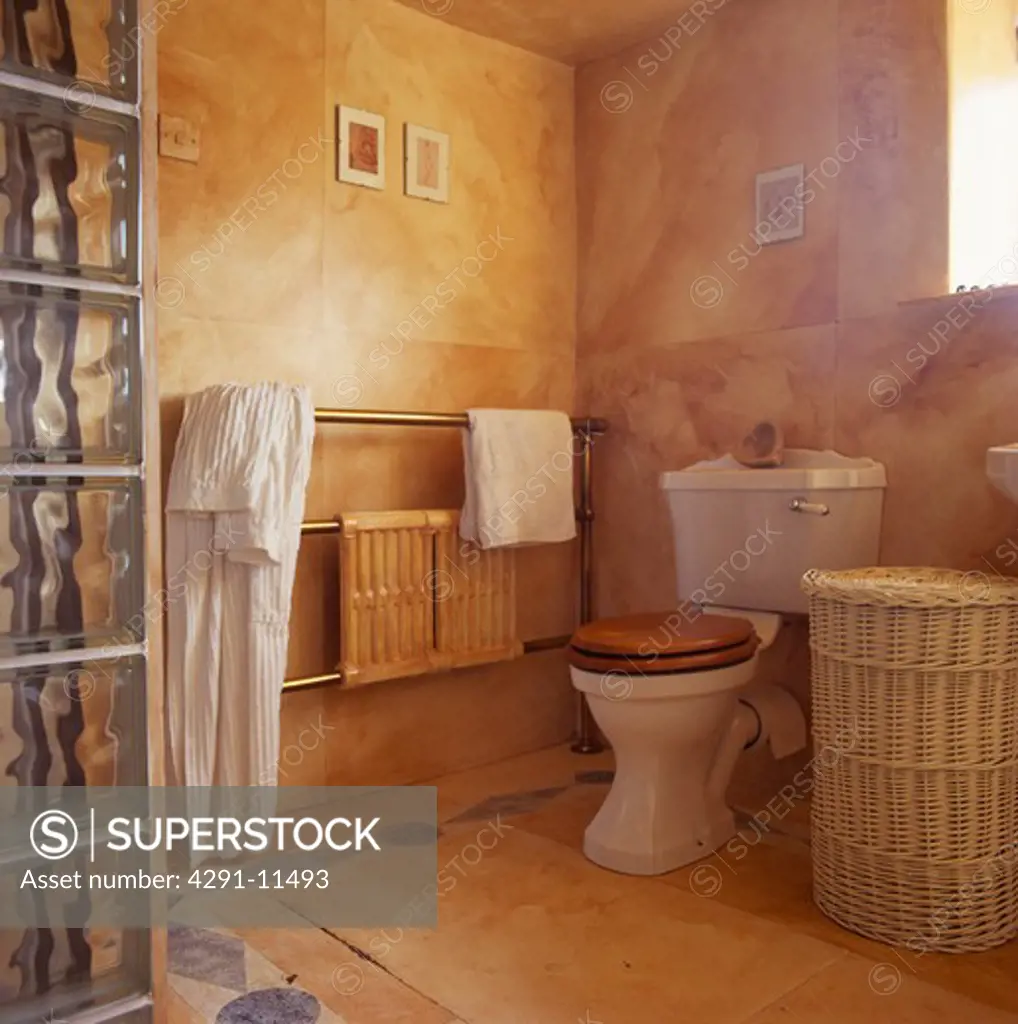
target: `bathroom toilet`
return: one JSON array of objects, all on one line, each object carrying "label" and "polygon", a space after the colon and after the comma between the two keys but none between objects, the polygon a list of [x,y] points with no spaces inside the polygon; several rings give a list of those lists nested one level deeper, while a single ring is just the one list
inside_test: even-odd
[{"label": "bathroom toilet", "polygon": [[597,621],[581,627],[572,638],[569,655],[572,684],[585,695],[597,724],[614,748],[617,772],[607,798],[585,833],[584,853],[597,864],[627,874],[651,875],[669,872],[712,853],[735,835],[735,820],[724,796],[742,750],[767,743],[776,757],[791,756],[806,745],[806,721],[798,702],[785,688],[754,684],[759,656],[775,641],[784,615],[807,613],[799,581],[809,568],[848,568],[877,564],[885,468],[869,459],[850,459],[831,452],[787,450],[783,468],[747,469],[729,457],[661,475],[661,486],[668,496],[675,542],[679,605],[676,610]]}]

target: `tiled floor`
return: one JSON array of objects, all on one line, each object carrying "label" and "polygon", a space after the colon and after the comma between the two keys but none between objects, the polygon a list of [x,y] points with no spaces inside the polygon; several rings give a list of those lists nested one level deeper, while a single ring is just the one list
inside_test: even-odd
[{"label": "tiled floor", "polygon": [[1018,942],[986,954],[952,957],[890,949],[843,931],[811,905],[807,807],[798,799],[771,805],[770,820],[750,796],[739,796],[742,843],[695,866],[655,879],[630,878],[598,869],[580,853],[583,830],[602,800],[610,777],[610,756],[580,757],[558,748],[439,779],[440,863],[456,881],[440,898],[438,930],[410,932],[249,931],[234,935],[181,931],[171,939],[172,1024],[584,1024],[815,1024],[1000,1024],[1018,1021]]}]

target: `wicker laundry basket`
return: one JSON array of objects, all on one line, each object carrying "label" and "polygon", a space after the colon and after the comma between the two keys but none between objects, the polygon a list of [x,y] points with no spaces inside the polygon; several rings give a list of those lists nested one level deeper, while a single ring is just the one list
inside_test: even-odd
[{"label": "wicker laundry basket", "polygon": [[810,601],[814,759],[812,826],[814,897],[822,911],[849,930],[915,951],[978,952],[1018,936],[1018,581],[939,569],[878,569],[833,572],[811,571],[801,581]]}]

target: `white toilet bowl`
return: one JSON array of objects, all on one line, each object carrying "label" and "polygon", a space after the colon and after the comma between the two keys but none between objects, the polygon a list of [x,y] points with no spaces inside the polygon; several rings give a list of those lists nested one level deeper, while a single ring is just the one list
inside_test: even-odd
[{"label": "white toilet bowl", "polygon": [[738,714],[738,692],[753,678],[755,659],[729,668],[696,673],[637,679],[625,702],[608,698],[602,694],[602,675],[572,668],[573,685],[585,693],[596,722],[615,750],[616,777],[604,804],[585,832],[584,853],[597,864],[626,874],[653,875],[665,873],[701,858],[723,845],[736,833],[734,818],[723,797],[737,757],[745,745],[744,721]]},{"label": "white toilet bowl", "polygon": [[[757,639],[749,621],[701,615],[692,630],[676,628],[674,615],[610,620],[594,624],[597,635],[580,628],[570,649],[572,685],[585,694],[596,722],[615,750],[616,776],[606,800],[585,832],[584,852],[595,864],[627,874],[654,875],[668,872],[708,855],[735,835],[735,820],[724,798],[738,756],[760,731],[755,712],[739,702],[739,694],[752,680],[757,666]],[[665,651],[661,637],[669,640]]]}]

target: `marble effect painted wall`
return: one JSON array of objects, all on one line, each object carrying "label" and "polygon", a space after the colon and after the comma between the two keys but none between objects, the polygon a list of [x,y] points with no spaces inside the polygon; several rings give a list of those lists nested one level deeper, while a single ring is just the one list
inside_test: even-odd
[{"label": "marble effect painted wall", "polygon": [[[889,475],[881,553],[883,564],[934,564],[1005,574],[1018,562],[1018,515],[984,478],[985,448],[1018,438],[1017,298],[1008,296],[965,306],[948,292],[948,101],[946,5],[922,0],[757,0],[723,8],[679,48],[658,37],[577,73],[577,151],[579,208],[578,405],[608,418],[612,427],[598,450],[597,610],[602,616],[675,606],[675,571],[667,509],[657,486],[658,473],[726,453],[755,422],[767,418],[783,424],[788,446],[835,449],[884,461]],[[801,161],[812,178],[804,238],[760,249],[755,243],[754,174]],[[810,704],[806,622],[799,620],[764,657],[763,672]]]},{"label": "marble effect painted wall", "polygon": [[[1006,296],[965,310],[947,291],[948,248],[946,8],[923,0],[762,0],[723,8],[677,51],[656,39],[579,70],[577,88],[580,245],[578,404],[609,418],[612,430],[600,443],[598,597],[601,614],[672,606],[674,570],[665,504],[657,489],[657,473],[725,453],[754,422],[765,417],[782,423],[789,446],[828,447],[885,461],[890,475],[881,552],[884,564],[929,563],[995,571],[1016,515],[984,480],[985,447],[1018,437],[1018,419],[1007,396],[1018,386],[1013,350],[1018,303]],[[812,177],[804,239],[761,248],[754,243],[754,174],[800,161]]]},{"label": "marble effect painted wall", "polygon": [[[160,162],[160,362],[164,450],[168,467],[185,394],[220,381],[275,379],[309,385],[317,406],[457,411],[483,405],[572,409],[574,399],[575,299],[574,93],[572,69],[459,29],[388,0],[273,0],[252,6],[241,19],[230,0],[192,0],[160,31],[160,109],[195,121],[202,132],[199,164]],[[515,663],[343,692],[333,687],[284,698],[282,782],[404,782],[561,741],[572,729],[572,699],[561,654],[551,653]],[[460,441],[454,431],[322,427],[317,437],[307,513],[313,519],[357,509],[456,507],[463,501]],[[291,677],[329,672],[338,660],[336,539],[306,540],[298,569],[288,673]],[[576,558],[572,544],[520,554],[520,623],[524,639],[564,634],[574,622]],[[388,188],[380,193],[335,182],[334,106],[341,102],[387,116]],[[402,196],[402,122],[408,121],[448,132],[453,146],[452,202],[442,206]]]}]

